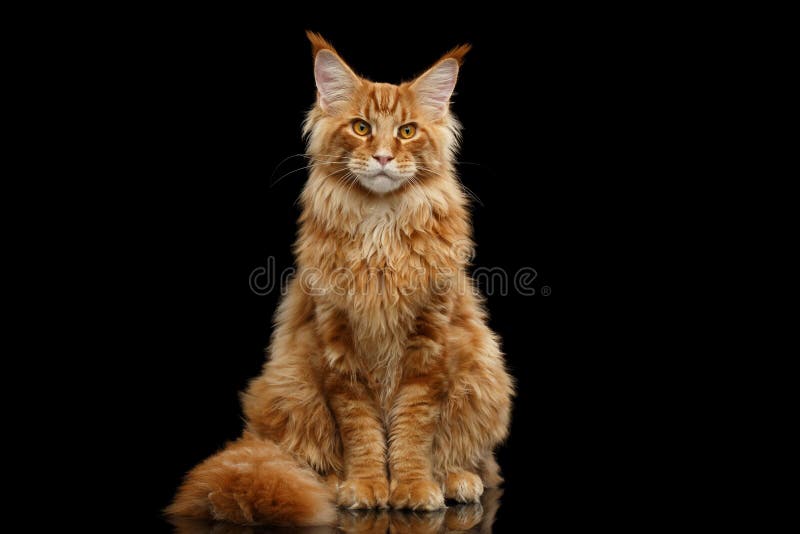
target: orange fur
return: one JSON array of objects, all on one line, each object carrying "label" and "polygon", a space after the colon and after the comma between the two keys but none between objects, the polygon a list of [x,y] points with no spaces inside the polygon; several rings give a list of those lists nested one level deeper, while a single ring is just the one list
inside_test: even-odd
[{"label": "orange fur", "polygon": [[166,511],[172,515],[208,519],[220,519],[241,524],[257,524],[265,522],[276,525],[313,525],[330,523],[337,515],[329,500],[329,490],[311,468],[304,467],[291,456],[278,448],[275,444],[246,433],[241,439],[229,445],[221,452],[209,458],[195,468],[179,490],[177,499]]},{"label": "orange fur", "polygon": [[[447,105],[458,68],[469,46],[456,47],[415,81],[398,85],[375,83],[356,77],[322,36],[308,32],[317,62],[318,103],[309,112],[305,126],[312,169],[301,198],[303,207],[296,249],[298,272],[276,315],[276,325],[263,374],[253,380],[242,398],[248,428],[244,438],[192,470],[168,511],[175,515],[226,520],[239,523],[320,524],[334,521],[332,503],[351,508],[387,507],[432,510],[444,507],[444,497],[477,503],[485,487],[494,487],[501,481],[492,450],[507,434],[513,388],[495,335],[487,328],[484,308],[466,272],[472,233],[466,201],[452,166],[460,128]],[[377,154],[389,155],[391,172],[370,177],[363,174]],[[371,128],[367,136],[353,132],[353,120],[367,121]],[[399,126],[415,124],[416,133],[408,140],[398,136]],[[370,184],[373,179],[390,184],[386,191]]]},{"label": "orange fur", "polygon": [[455,47],[445,54],[442,59],[452,58],[458,61],[459,65],[463,64],[463,60],[464,56],[468,53],[472,46],[468,44],[464,44]]}]

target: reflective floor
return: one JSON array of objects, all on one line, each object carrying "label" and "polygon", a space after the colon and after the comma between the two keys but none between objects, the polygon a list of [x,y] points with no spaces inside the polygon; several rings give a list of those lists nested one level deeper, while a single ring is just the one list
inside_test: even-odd
[{"label": "reflective floor", "polygon": [[336,533],[361,534],[429,534],[454,533],[490,534],[496,513],[499,507],[502,490],[498,489],[486,490],[480,504],[471,504],[453,505],[442,511],[429,513],[419,513],[390,510],[340,510],[338,524],[331,527],[293,528],[239,526],[226,523],[216,523],[188,520],[173,520],[176,534],[312,534],[332,534]]}]

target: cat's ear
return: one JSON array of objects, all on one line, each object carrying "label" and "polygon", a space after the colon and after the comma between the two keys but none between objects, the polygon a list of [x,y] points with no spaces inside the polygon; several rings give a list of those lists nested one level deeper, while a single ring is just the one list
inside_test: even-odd
[{"label": "cat's ear", "polygon": [[459,68],[463,61],[463,56],[471,49],[470,45],[462,45],[455,48],[446,54],[432,67],[420,76],[410,85],[416,96],[417,103],[436,119],[443,117],[448,110],[450,99],[456,84]]},{"label": "cat's ear", "polygon": [[309,31],[305,32],[312,45],[312,50],[314,57],[314,73],[316,85],[318,92],[318,102],[323,111],[328,111],[351,99],[360,82],[359,78],[355,74],[346,64],[327,41],[318,34]]}]

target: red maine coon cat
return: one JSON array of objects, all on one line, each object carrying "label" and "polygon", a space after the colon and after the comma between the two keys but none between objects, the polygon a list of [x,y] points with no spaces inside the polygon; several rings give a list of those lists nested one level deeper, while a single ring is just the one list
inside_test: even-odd
[{"label": "red maine coon cat", "polygon": [[464,193],[455,175],[453,159],[459,136],[459,125],[448,108],[466,46],[455,48],[414,81],[395,85],[371,82],[356,75],[321,36],[308,32],[314,54],[314,69],[318,98],[305,123],[311,172],[302,194],[302,213],[296,251],[298,271],[276,315],[276,324],[263,373],[252,381],[242,398],[247,425],[242,437],[190,471],[167,512],[171,515],[223,520],[242,524],[317,525],[335,522],[337,506],[353,508],[387,507],[428,511],[445,507],[445,499],[476,503],[485,489],[501,482],[493,450],[507,435],[513,386],[495,335],[488,329],[483,305],[466,270],[471,229]]}]

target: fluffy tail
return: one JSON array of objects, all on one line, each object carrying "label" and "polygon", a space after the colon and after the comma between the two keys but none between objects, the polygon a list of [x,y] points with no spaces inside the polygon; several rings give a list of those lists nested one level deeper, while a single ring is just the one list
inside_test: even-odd
[{"label": "fluffy tail", "polygon": [[311,468],[302,466],[289,454],[279,449],[274,442],[263,440],[246,433],[242,438],[201,463],[188,473],[173,502],[165,511],[169,515],[202,519],[227,521],[245,525],[266,524],[280,526],[302,526],[334,524],[337,516],[333,492]]}]

